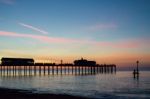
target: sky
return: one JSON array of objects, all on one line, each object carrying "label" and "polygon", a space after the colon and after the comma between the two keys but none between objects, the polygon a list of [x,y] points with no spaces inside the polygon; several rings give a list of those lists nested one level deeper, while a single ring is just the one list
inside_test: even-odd
[{"label": "sky", "polygon": [[136,60],[140,61],[141,66],[150,66],[150,26],[150,0],[0,0],[0,57],[23,57],[28,58],[32,57],[38,62],[54,62],[59,63],[62,58],[65,63],[69,63],[76,59],[80,59],[82,57],[89,60],[96,60],[100,64],[111,64],[113,63],[120,67],[135,66]]}]

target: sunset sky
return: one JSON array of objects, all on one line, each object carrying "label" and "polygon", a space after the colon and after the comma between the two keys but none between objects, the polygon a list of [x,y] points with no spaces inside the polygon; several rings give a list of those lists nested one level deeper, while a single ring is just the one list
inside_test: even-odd
[{"label": "sunset sky", "polygon": [[73,62],[74,59],[79,59],[82,57],[91,60],[96,60],[99,64],[108,63],[113,63],[118,65],[116,66],[134,66],[136,61],[136,60],[140,60],[141,66],[150,66],[150,0],[0,0],[0,57],[32,57],[38,62],[60,62],[61,58],[66,62]]}]

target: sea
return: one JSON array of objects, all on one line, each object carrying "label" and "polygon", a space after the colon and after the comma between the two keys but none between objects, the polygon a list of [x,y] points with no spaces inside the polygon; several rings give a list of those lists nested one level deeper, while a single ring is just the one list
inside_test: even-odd
[{"label": "sea", "polygon": [[72,95],[75,96],[79,96],[96,99],[150,99],[150,71],[140,71],[139,77],[134,77],[132,71],[117,71],[116,73],[108,74],[85,75],[58,75],[32,76],[0,76],[0,87],[3,88],[23,89],[32,91],[34,93],[44,93]]}]

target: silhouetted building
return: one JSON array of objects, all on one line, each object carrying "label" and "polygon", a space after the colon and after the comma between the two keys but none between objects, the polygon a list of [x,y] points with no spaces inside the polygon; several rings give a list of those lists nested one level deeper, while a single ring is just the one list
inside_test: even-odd
[{"label": "silhouetted building", "polygon": [[79,66],[95,66],[96,64],[96,62],[94,61],[89,61],[85,59],[81,58],[81,60],[76,60],[74,61],[74,65]]},{"label": "silhouetted building", "polygon": [[28,58],[2,58],[1,61],[1,65],[9,65],[7,66],[12,65],[17,65],[15,66],[19,65],[17,66],[22,65],[34,65],[34,59],[30,58],[32,59]]}]

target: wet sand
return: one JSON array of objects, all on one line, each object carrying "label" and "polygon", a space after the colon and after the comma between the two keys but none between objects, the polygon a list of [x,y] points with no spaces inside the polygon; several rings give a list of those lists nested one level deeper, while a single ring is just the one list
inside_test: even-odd
[{"label": "wet sand", "polygon": [[42,93],[32,93],[32,91],[28,90],[24,90],[12,89],[4,88],[0,88],[0,99],[90,99],[88,98],[76,96],[67,95],[63,94],[56,94]]}]

